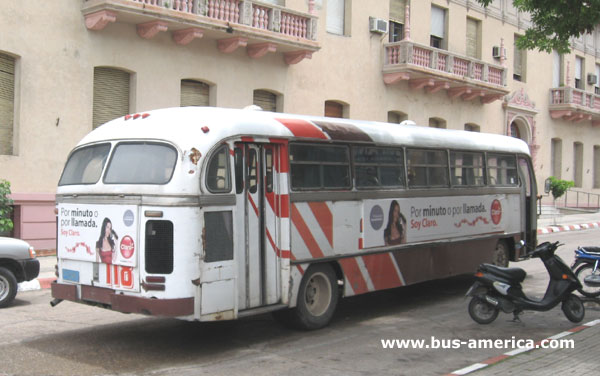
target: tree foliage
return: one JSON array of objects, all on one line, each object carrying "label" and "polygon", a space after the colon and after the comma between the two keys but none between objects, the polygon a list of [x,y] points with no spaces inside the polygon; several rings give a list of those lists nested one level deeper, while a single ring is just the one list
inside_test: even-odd
[{"label": "tree foliage", "polygon": [[569,188],[574,187],[574,182],[572,181],[561,180],[556,178],[552,176],[549,177],[550,183],[550,190],[554,199],[555,200],[562,196]]},{"label": "tree foliage", "polygon": [[10,214],[12,211],[12,207],[13,201],[8,196],[11,192],[10,188],[10,184],[7,180],[0,179],[0,232],[7,232],[11,231],[13,227],[13,223],[10,218]]},{"label": "tree foliage", "polygon": [[[561,53],[568,53],[570,49],[569,41],[571,37],[577,38],[586,33],[591,33],[600,23],[600,0],[512,0],[516,9],[530,14],[533,25],[530,29],[526,30],[525,34],[517,40],[517,47],[521,49],[536,49],[550,53],[553,49]],[[486,8],[494,0],[476,0]]]}]

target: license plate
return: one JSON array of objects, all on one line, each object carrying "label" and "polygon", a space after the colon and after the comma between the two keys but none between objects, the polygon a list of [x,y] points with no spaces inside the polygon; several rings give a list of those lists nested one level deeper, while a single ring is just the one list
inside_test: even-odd
[{"label": "license plate", "polygon": [[80,278],[79,273],[79,271],[67,269],[62,268],[62,274],[63,280],[74,282],[79,282]]}]

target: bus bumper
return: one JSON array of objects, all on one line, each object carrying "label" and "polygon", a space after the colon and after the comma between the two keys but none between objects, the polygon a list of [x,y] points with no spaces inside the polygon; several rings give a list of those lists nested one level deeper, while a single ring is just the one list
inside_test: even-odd
[{"label": "bus bumper", "polygon": [[113,310],[125,313],[136,313],[148,315],[167,317],[176,317],[194,315],[194,298],[166,299],[158,299],[124,295],[111,289],[97,287],[84,285],[80,285],[80,292],[78,292],[78,285],[53,282],[51,288],[53,298],[93,305],[100,305]]}]

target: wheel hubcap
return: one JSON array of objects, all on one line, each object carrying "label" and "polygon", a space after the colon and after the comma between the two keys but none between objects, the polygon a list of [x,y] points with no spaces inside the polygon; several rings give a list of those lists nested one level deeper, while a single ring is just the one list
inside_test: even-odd
[{"label": "wheel hubcap", "polygon": [[8,282],[5,277],[0,276],[0,301],[4,299],[8,296],[9,290],[9,286]]},{"label": "wheel hubcap", "polygon": [[310,279],[307,284],[305,291],[305,300],[306,306],[311,315],[319,316],[325,313],[329,307],[332,295],[331,287],[326,276],[321,273],[315,273]]}]

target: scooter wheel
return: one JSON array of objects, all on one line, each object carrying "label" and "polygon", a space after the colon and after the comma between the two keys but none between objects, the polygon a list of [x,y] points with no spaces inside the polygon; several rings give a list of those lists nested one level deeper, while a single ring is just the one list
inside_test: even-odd
[{"label": "scooter wheel", "polygon": [[570,294],[562,303],[561,308],[566,317],[572,322],[575,323],[581,322],[584,318],[585,314],[585,310],[584,306],[582,302],[576,295]]},{"label": "scooter wheel", "polygon": [[469,314],[474,321],[480,324],[489,324],[493,322],[497,317],[499,313],[499,309],[495,307],[486,301],[479,297],[475,296],[470,300],[468,308]]},{"label": "scooter wheel", "polygon": [[586,277],[592,274],[595,266],[588,264],[582,264],[576,269],[574,273],[575,275],[581,283],[583,287],[578,290],[581,294],[587,297],[594,298],[600,296],[600,287],[587,286],[584,281],[585,277]]}]

